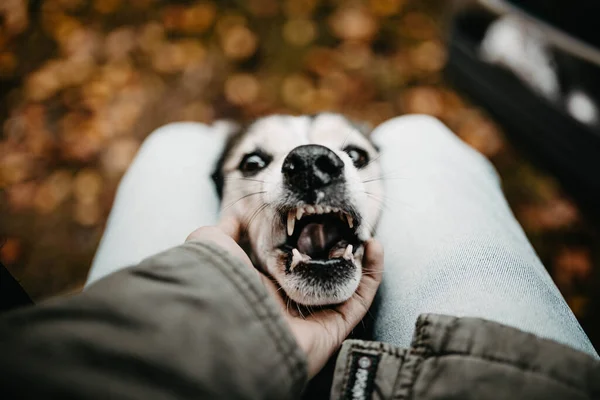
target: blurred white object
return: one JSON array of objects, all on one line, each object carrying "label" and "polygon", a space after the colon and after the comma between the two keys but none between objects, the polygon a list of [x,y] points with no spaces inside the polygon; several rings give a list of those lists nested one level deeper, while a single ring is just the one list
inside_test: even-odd
[{"label": "blurred white object", "polygon": [[566,101],[566,107],[568,112],[572,117],[581,122],[587,124],[594,124],[598,123],[598,110],[597,106],[591,98],[585,93],[578,90],[573,90],[568,95]]},{"label": "blurred white object", "polygon": [[541,31],[516,16],[508,15],[498,19],[490,25],[480,46],[480,56],[484,61],[502,66],[510,70],[534,90],[550,100],[558,100],[560,93],[560,87],[558,78],[553,66],[553,61],[551,53]]}]

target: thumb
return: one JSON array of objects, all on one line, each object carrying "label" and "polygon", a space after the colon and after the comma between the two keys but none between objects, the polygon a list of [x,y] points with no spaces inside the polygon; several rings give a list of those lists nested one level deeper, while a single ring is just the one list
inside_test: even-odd
[{"label": "thumb", "polygon": [[237,242],[239,240],[241,233],[241,223],[239,219],[232,215],[223,215],[219,221],[218,226],[225,234],[229,236]]},{"label": "thumb", "polygon": [[384,253],[382,245],[374,239],[371,239],[365,243],[365,254],[363,258],[363,275],[358,289],[350,299],[336,308],[337,313],[329,314],[323,318],[323,322],[332,324],[338,328],[338,338],[340,343],[365,316],[373,301],[381,281],[383,270]]}]

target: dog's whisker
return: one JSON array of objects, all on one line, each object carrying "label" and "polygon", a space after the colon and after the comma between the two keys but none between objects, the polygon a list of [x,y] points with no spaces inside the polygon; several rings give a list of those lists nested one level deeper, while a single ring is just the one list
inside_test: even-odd
[{"label": "dog's whisker", "polygon": [[230,190],[228,190],[228,194],[232,196],[236,196],[248,194],[249,189],[254,190],[260,188],[253,188],[246,187],[242,188],[234,188]]},{"label": "dog's whisker", "polygon": [[238,181],[234,184],[228,185],[228,190],[233,189],[247,189],[250,187],[261,187],[262,183],[257,182],[253,182],[247,183]]},{"label": "dog's whisker", "polygon": [[386,173],[388,174],[384,174],[374,177],[369,177],[361,181],[362,183],[366,183],[382,181],[397,180],[409,180],[409,178],[405,176],[397,175],[392,175],[392,173]]},{"label": "dog's whisker", "polygon": [[277,247],[278,243],[276,243],[276,236],[275,231],[278,227],[278,225],[275,220],[276,220],[277,216],[282,214],[283,213],[283,209],[281,205],[276,205],[275,207],[275,211],[271,216],[270,227],[271,225],[271,245],[273,248]]},{"label": "dog's whisker", "polygon": [[307,307],[308,311],[309,314],[308,317],[309,318],[315,315],[314,310],[315,309],[311,306],[309,306]]},{"label": "dog's whisker", "polygon": [[376,227],[372,224],[370,223],[365,220],[362,222],[365,223],[369,229],[369,230],[371,233],[372,236],[376,229]]},{"label": "dog's whisker", "polygon": [[360,183],[363,183],[366,188],[368,184],[371,184],[381,182],[386,182],[394,180],[405,180],[408,178],[403,178],[399,177],[397,178],[389,179],[385,178],[368,180],[363,182]]},{"label": "dog's whisker", "polygon": [[257,179],[241,177],[228,177],[224,179],[227,181],[247,181],[263,183],[267,183],[266,181]]},{"label": "dog's whisker", "polygon": [[390,171],[382,171],[375,175],[368,176],[363,178],[362,182],[375,181],[389,179],[409,179],[409,178],[402,175],[400,170],[394,170]]},{"label": "dog's whisker", "polygon": [[249,197],[266,193],[266,191],[262,191],[258,192],[255,192],[245,195],[226,206],[221,210],[224,211],[225,211],[234,205],[238,202]]},{"label": "dog's whisker", "polygon": [[[341,149],[352,148],[360,157],[348,150],[350,159],[340,154],[340,148],[322,145],[309,140],[306,146],[296,146],[293,141],[277,138],[266,140],[255,133],[278,130],[271,127],[282,123],[286,126],[287,117],[259,120],[233,146],[237,149],[222,155],[227,164],[237,163],[241,172],[230,170],[224,171],[224,199],[222,212],[233,207],[242,225],[242,240],[247,240],[250,247],[248,251],[257,268],[273,278],[278,284],[274,292],[282,298],[281,308],[291,316],[312,323],[329,310],[319,305],[344,302],[355,293],[350,283],[354,281],[327,271],[317,276],[317,269],[332,265],[342,265],[336,259],[343,257],[349,264],[356,263],[352,278],[357,279],[360,270],[354,243],[360,243],[362,234],[375,233],[379,213],[388,206],[386,198],[381,195],[376,183],[396,174],[391,173],[383,174],[380,167],[381,152],[373,152],[371,147],[358,144],[359,129],[345,129],[346,119],[331,115],[314,117],[311,124],[298,124],[301,136],[311,138],[311,132],[317,132],[332,123],[341,125],[334,143],[343,138]],[[363,276],[378,276],[379,272],[364,270]],[[327,242],[318,239],[314,232],[327,236]],[[319,122],[321,118],[332,122]],[[288,294],[289,288],[297,288]],[[364,305],[364,299],[358,299]]]},{"label": "dog's whisker", "polygon": [[383,204],[385,204],[385,199],[374,194],[370,192],[364,191],[363,192],[363,193],[371,198],[379,201]]},{"label": "dog's whisker", "polygon": [[245,225],[246,229],[245,228],[246,232],[249,232],[250,226],[251,224],[261,212],[265,210],[269,205],[268,203],[264,203],[261,205],[253,212]]},{"label": "dog's whisker", "polygon": [[362,181],[363,184],[381,181],[398,180],[406,180],[409,178],[401,177],[382,177],[380,178],[375,178]]},{"label": "dog's whisker", "polygon": [[414,209],[414,205],[396,198],[392,198],[386,195],[383,195],[383,197],[379,198],[375,195],[372,193],[365,191],[362,192],[366,194],[366,195],[374,199],[376,199],[380,201],[384,205],[388,206],[390,205],[386,203],[391,201],[394,205],[398,206],[407,207],[413,209]]},{"label": "dog's whisker", "polygon": [[366,330],[366,325],[364,321],[364,317],[362,320],[361,318],[361,323],[363,330]]},{"label": "dog's whisker", "polygon": [[302,319],[306,320],[306,319],[303,314],[301,310],[300,306],[297,302],[296,304],[297,308],[300,315]]},{"label": "dog's whisker", "polygon": [[277,293],[282,290],[283,290],[283,287],[280,286],[276,291],[275,293]]},{"label": "dog's whisker", "polygon": [[380,153],[377,157],[373,158],[366,164],[362,167],[364,169],[368,167],[372,163],[376,161],[380,158],[382,154]]},{"label": "dog's whisker", "polygon": [[[371,233],[371,235],[373,235],[376,229],[375,225],[369,222],[365,219],[361,222],[365,224]],[[379,207],[380,212],[381,211],[381,207]]]},{"label": "dog's whisker", "polygon": [[352,132],[352,130],[350,130],[346,136],[340,147],[342,149],[344,148]]},{"label": "dog's whisker", "polygon": [[390,207],[385,200],[378,197],[372,194],[365,192],[365,194],[370,198],[368,199],[373,200],[377,202],[377,207],[379,212],[383,212],[385,210],[391,211]]},{"label": "dog's whisker", "polygon": [[242,192],[250,190],[259,189],[263,187],[264,186],[260,183],[256,182],[246,183],[240,182],[238,182],[234,185],[228,185],[227,190],[228,192],[234,190],[240,192]]}]

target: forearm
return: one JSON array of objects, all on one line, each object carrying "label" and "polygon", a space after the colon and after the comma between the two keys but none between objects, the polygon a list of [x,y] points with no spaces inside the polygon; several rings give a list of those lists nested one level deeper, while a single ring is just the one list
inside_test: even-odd
[{"label": "forearm", "polygon": [[50,397],[121,398],[293,398],[299,396],[306,379],[306,369],[304,357],[279,312],[256,276],[239,261],[230,257],[213,245],[202,243],[189,243],[148,259],[137,266],[120,271],[98,282],[79,295],[9,314],[0,321],[0,371],[2,391],[25,398],[43,394]]}]

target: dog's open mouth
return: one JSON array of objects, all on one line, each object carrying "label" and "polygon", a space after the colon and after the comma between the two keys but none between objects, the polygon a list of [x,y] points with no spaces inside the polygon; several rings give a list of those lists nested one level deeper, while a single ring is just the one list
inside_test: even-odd
[{"label": "dog's open mouth", "polygon": [[324,266],[338,264],[342,261],[352,263],[354,254],[360,242],[356,234],[357,218],[350,212],[337,208],[325,206],[303,206],[286,212],[283,216],[287,234],[285,243],[281,249],[289,253],[287,271],[291,272],[301,265],[319,264]]}]

